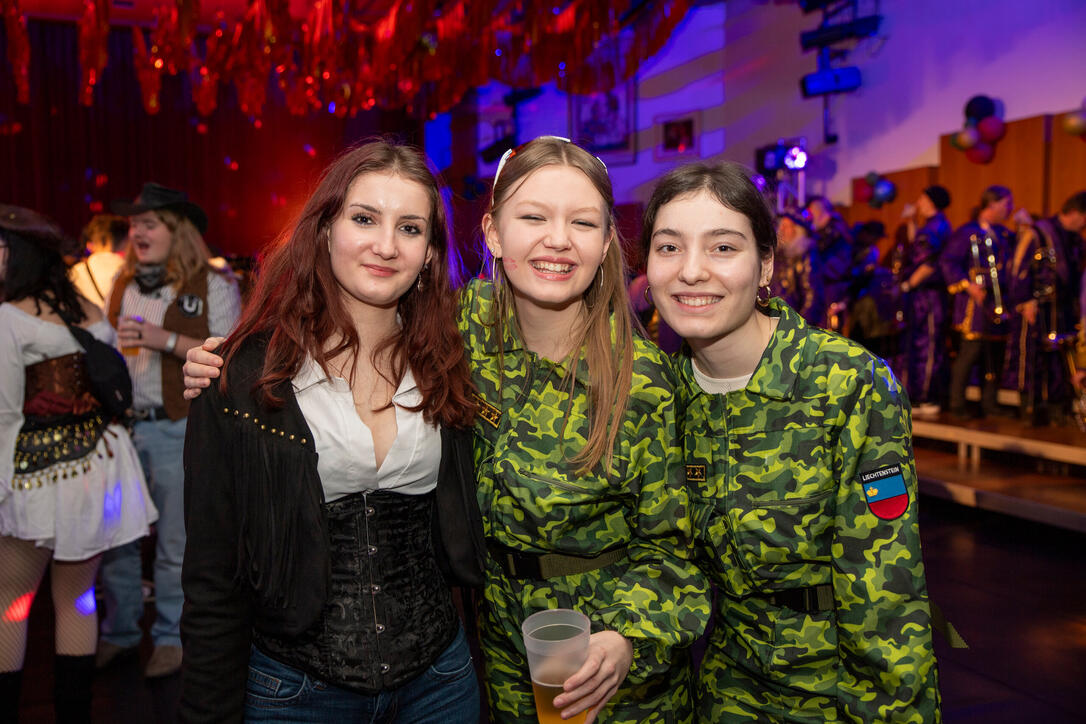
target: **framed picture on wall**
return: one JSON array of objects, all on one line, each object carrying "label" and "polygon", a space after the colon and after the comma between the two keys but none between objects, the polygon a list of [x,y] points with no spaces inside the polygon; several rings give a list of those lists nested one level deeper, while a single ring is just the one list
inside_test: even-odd
[{"label": "framed picture on wall", "polygon": [[572,140],[598,156],[608,165],[633,164],[636,159],[636,81],[632,78],[610,90],[583,96],[571,95],[571,126]]},{"label": "framed picture on wall", "polygon": [[654,159],[658,161],[676,158],[695,157],[699,156],[699,141],[701,133],[701,111],[692,111],[683,114],[660,116],[654,117]]}]

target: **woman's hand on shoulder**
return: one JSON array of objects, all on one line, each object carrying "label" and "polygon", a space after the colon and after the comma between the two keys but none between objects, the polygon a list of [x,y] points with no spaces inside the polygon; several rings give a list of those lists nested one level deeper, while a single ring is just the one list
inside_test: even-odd
[{"label": "woman's hand on shoulder", "polygon": [[185,399],[192,400],[198,397],[203,389],[209,386],[212,379],[219,377],[223,359],[212,352],[224,342],[224,337],[209,337],[201,345],[188,350],[183,368],[185,390],[183,394]]},{"label": "woman's hand on shoulder", "polygon": [[563,683],[563,693],[554,699],[555,707],[561,710],[563,717],[567,718],[588,709],[585,724],[593,724],[598,712],[615,693],[628,674],[632,664],[633,647],[630,641],[615,631],[603,631],[590,636],[588,657],[581,669]]}]

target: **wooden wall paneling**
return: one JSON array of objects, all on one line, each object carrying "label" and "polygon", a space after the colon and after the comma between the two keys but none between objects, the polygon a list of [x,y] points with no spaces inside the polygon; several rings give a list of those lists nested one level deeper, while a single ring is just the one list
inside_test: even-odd
[{"label": "wooden wall paneling", "polygon": [[1048,196],[1049,203],[1046,211],[1049,215],[1058,211],[1065,200],[1073,194],[1086,189],[1086,137],[1072,136],[1062,129],[1062,120],[1065,113],[1054,116],[1051,136],[1050,157],[1047,180]]},{"label": "wooden wall paneling", "polygon": [[948,219],[955,227],[969,220],[971,211],[986,187],[997,184],[1009,187],[1014,194],[1016,208],[1025,208],[1033,214],[1043,214],[1047,211],[1046,186],[1046,152],[1052,129],[1052,115],[1040,115],[1007,123],[1005,136],[997,144],[993,160],[987,164],[976,164],[968,160],[965,153],[950,146],[951,133],[940,136],[940,164],[937,176],[938,182],[950,192],[953,202],[947,210]]}]

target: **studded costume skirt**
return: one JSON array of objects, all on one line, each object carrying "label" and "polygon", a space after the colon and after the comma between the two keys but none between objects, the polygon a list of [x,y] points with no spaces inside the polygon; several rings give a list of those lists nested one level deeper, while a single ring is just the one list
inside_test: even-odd
[{"label": "studded costume skirt", "polygon": [[13,477],[0,502],[0,534],[30,541],[53,550],[53,559],[64,561],[79,561],[147,535],[158,514],[150,496],[136,450],[126,430],[118,425],[108,425],[101,429],[96,441],[77,430],[43,428],[35,434],[65,437],[71,446],[89,443],[78,455],[58,455],[62,460],[52,464],[20,466],[18,456]]}]

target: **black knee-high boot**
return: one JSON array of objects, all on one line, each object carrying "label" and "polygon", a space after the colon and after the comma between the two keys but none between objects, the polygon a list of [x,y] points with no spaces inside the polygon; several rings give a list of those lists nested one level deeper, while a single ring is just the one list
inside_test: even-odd
[{"label": "black knee-high boot", "polygon": [[23,670],[16,671],[0,673],[0,721],[4,724],[16,724],[18,719],[19,700]]},{"label": "black knee-high boot", "polygon": [[81,656],[58,655],[54,659],[54,704],[57,724],[90,724],[91,720],[90,714],[92,687],[95,671],[93,654]]}]

